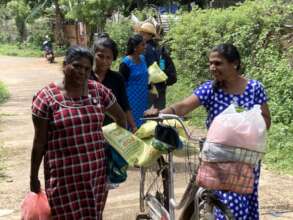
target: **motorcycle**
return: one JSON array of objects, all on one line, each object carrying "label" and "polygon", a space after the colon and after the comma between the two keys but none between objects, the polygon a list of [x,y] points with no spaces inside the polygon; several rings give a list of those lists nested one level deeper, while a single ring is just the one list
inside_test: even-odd
[{"label": "motorcycle", "polygon": [[45,57],[49,63],[54,63],[54,58],[55,60],[54,54],[52,49],[48,47],[45,47],[44,50]]}]

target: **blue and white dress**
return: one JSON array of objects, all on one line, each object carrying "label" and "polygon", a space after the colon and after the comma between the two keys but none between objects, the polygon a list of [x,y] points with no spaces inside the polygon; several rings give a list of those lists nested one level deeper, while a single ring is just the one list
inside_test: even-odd
[{"label": "blue and white dress", "polygon": [[[209,81],[203,84],[194,90],[194,94],[199,98],[201,105],[203,105],[207,111],[208,115],[207,117],[206,124],[208,129],[214,118],[222,112],[232,103],[236,103],[237,105],[246,109],[251,109],[253,106],[258,104],[261,105],[267,102],[268,99],[266,94],[264,88],[261,83],[255,80],[249,80],[244,92],[241,94],[229,94],[221,89],[213,89],[212,81]],[[236,220],[259,220],[258,201],[258,187],[260,172],[260,166],[257,166],[254,170],[255,180],[253,193],[245,195],[224,191],[215,191],[216,194],[222,202],[228,205],[232,212]],[[217,220],[225,220],[225,218],[218,209],[215,214]]]}]

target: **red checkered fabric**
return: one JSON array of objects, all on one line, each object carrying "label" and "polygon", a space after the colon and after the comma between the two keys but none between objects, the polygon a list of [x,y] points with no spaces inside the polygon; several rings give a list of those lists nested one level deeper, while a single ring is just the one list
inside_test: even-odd
[{"label": "red checkered fabric", "polygon": [[104,111],[113,104],[116,100],[111,91],[101,84],[93,81],[88,81],[89,92],[89,96],[74,99],[64,96],[56,84],[52,83],[38,92],[33,99],[32,112],[35,116],[49,120],[48,143],[47,150],[44,157],[44,167],[46,191],[52,211],[52,219],[73,220],[77,219],[90,220],[95,220],[102,219],[102,213],[107,195],[106,188],[106,176],[104,140],[101,128],[103,124],[104,116]]}]

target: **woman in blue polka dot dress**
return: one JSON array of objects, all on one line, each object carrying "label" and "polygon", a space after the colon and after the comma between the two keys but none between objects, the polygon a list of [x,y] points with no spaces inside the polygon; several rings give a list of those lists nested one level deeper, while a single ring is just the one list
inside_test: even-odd
[{"label": "woman in blue polka dot dress", "polygon": [[[160,112],[165,113],[175,113],[182,116],[190,112],[202,104],[208,112],[206,123],[208,129],[214,118],[222,112],[232,103],[234,103],[246,109],[250,109],[255,105],[261,105],[262,114],[268,129],[271,122],[269,109],[267,103],[268,98],[261,83],[255,80],[248,79],[239,73],[241,62],[239,53],[236,47],[231,44],[221,44],[212,49],[209,55],[209,68],[214,80],[212,81],[208,81],[194,90],[193,94],[182,101],[164,109]],[[253,194],[240,194],[224,191],[215,191],[216,194],[222,202],[228,205],[232,212],[236,220],[259,220],[258,201],[258,185],[260,173],[260,166],[257,166],[254,170],[255,178]],[[215,216],[217,220],[224,220],[225,218],[217,209]],[[148,110],[145,115],[156,114],[155,110]]]}]

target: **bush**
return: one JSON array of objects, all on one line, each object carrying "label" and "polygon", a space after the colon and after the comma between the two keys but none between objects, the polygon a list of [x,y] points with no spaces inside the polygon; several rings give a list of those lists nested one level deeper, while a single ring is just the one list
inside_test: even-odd
[{"label": "bush", "polygon": [[31,24],[30,24],[28,28],[29,32],[27,42],[32,44],[36,47],[40,48],[40,50],[42,46],[42,42],[44,41],[46,35],[47,35],[51,38],[49,39],[54,39],[53,37],[52,26],[52,22],[49,18],[45,17],[41,17],[37,19]]},{"label": "bush", "polygon": [[[238,47],[241,54],[245,69],[244,73],[246,77],[260,80],[264,85],[270,99],[269,102],[273,124],[268,137],[268,152],[265,158],[266,163],[271,167],[288,172],[292,173],[293,163],[293,89],[293,71],[289,64],[288,58],[292,57],[292,44],[284,48],[281,41],[284,30],[284,24],[290,23],[290,17],[293,13],[293,4],[278,0],[262,0],[248,1],[239,6],[222,9],[194,10],[190,13],[183,13],[182,16],[178,16],[167,36],[169,40],[173,59],[176,65],[179,79],[185,81],[184,86],[189,92],[184,96],[191,94],[191,90],[204,81],[210,78],[210,74],[208,70],[208,52],[216,45],[220,43],[228,42],[232,43]],[[183,86],[182,84],[178,83],[173,86]],[[182,87],[176,90],[181,92]]]},{"label": "bush", "polygon": [[3,103],[7,98],[8,100],[9,94],[9,93],[5,85],[0,81],[0,104]]},{"label": "bush", "polygon": [[125,54],[127,42],[128,38],[133,34],[132,23],[129,19],[125,18],[123,18],[118,21],[119,22],[108,22],[105,27],[105,30],[110,36],[117,44],[118,45],[119,53],[120,56]]},{"label": "bush", "polygon": [[194,86],[206,81],[210,76],[208,69],[208,53],[211,48],[220,43],[226,42],[230,42],[237,46],[241,52],[243,64],[245,62],[245,73],[248,78],[252,78],[259,79],[265,86],[270,98],[271,111],[273,116],[273,121],[283,123],[288,125],[293,122],[293,93],[292,89],[293,77],[293,71],[289,66],[286,51],[281,50],[281,44],[280,40],[282,27],[289,17],[293,12],[293,4],[285,4],[281,1],[265,0],[261,1],[248,1],[238,7],[231,7],[227,9],[215,9],[203,10],[197,9],[180,17],[172,28],[167,38],[171,39],[171,46],[175,63],[179,74],[186,78],[191,78]]}]

